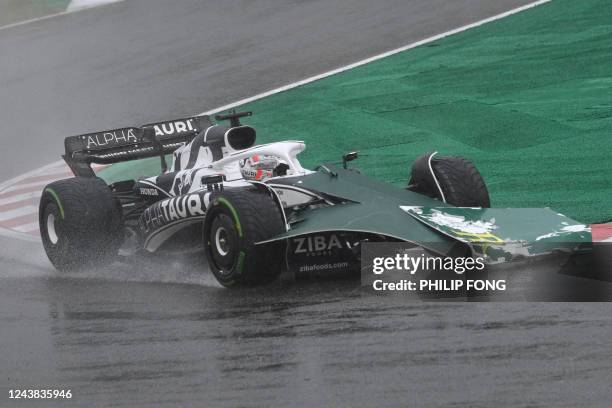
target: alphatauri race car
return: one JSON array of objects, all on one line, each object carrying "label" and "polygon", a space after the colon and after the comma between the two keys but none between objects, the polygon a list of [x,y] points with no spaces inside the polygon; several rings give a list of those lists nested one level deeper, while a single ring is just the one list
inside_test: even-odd
[{"label": "alphatauri race car", "polygon": [[[213,275],[226,287],[251,286],[272,281],[284,270],[312,270],[359,269],[360,247],[363,242],[406,242],[441,257],[483,254],[492,262],[506,262],[514,259],[559,251],[571,251],[592,240],[588,227],[549,209],[492,209],[483,178],[471,162],[461,157],[441,157],[428,152],[413,163],[405,189],[366,177],[348,163],[357,158],[357,152],[346,153],[337,164],[327,163],[310,170],[302,167],[297,157],[306,147],[303,142],[290,140],[255,146],[256,132],[252,127],[241,124],[240,119],[251,112],[231,112],[214,117],[200,116],[76,136],[66,137],[64,159],[76,177],[51,183],[44,188],[39,209],[40,229],[45,250],[52,264],[59,270],[72,270],[109,264],[121,256],[146,255],[153,252],[181,254],[187,251],[205,251]],[[107,184],[92,171],[91,164],[111,164],[158,156],[161,162],[160,175],[135,180],[131,179]],[[171,154],[172,162],[169,167],[165,157]]]}]

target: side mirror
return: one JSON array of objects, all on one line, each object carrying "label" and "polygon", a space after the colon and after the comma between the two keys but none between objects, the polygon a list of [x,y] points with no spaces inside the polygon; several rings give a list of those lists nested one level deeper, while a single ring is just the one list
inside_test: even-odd
[{"label": "side mirror", "polygon": [[215,115],[215,120],[229,120],[231,127],[235,127],[242,126],[239,119],[243,117],[251,116],[253,112],[249,111],[241,112],[236,112],[235,109],[230,109],[227,114],[219,114]]},{"label": "side mirror", "polygon": [[352,151],[354,152],[350,152],[343,155],[343,168],[346,169],[347,169],[347,163],[354,160],[358,158],[358,152],[356,151]]}]

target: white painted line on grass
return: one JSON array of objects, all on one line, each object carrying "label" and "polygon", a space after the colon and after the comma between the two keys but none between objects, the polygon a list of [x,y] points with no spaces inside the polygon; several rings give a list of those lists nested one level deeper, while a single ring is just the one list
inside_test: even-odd
[{"label": "white painted line on grass", "polygon": [[85,8],[89,8],[112,3],[117,2],[123,0],[72,0],[68,6],[66,11],[74,11]]},{"label": "white painted line on grass", "polygon": [[[10,24],[2,26],[0,26],[0,30],[2,30],[11,28],[31,23],[45,20],[65,15],[70,14],[84,10],[103,5],[99,3],[86,6],[78,7],[71,9],[70,8],[65,11],[60,12],[44,16],[31,19]],[[121,2],[126,0],[109,0],[104,2],[106,4]]]},{"label": "white painted line on grass", "polygon": [[383,53],[364,59],[348,65],[329,71],[277,88],[246,98],[245,98],[199,114],[200,115],[208,115],[220,112],[282,92],[334,75],[399,53],[405,51],[436,41],[441,39],[503,18],[552,1],[553,0],[539,0],[508,11],[467,25],[412,43]]}]

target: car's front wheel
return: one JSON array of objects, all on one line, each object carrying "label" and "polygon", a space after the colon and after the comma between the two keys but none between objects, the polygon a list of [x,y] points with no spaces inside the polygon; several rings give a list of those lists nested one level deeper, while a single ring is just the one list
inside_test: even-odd
[{"label": "car's front wheel", "polygon": [[490,208],[489,194],[486,185],[482,176],[473,163],[466,159],[458,156],[438,157],[433,154],[429,154],[417,158],[413,164],[408,189],[440,200],[459,207],[475,207]]},{"label": "car's front wheel", "polygon": [[248,188],[228,189],[216,192],[211,195],[204,226],[204,244],[211,271],[219,282],[225,287],[236,287],[253,286],[267,283],[273,280],[281,273],[285,256],[283,241],[256,245],[261,242],[265,241],[285,232],[285,224],[281,210],[269,191],[252,187]]}]

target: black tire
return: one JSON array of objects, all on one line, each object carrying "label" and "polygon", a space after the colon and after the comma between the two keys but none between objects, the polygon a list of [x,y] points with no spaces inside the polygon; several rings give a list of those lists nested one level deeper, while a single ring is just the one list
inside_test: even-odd
[{"label": "black tire", "polygon": [[212,193],[203,230],[205,250],[211,269],[216,279],[225,287],[247,287],[268,283],[278,277],[282,270],[285,256],[283,242],[255,246],[255,243],[269,239],[286,231],[281,211],[274,198],[267,190],[250,187],[248,188],[228,189]]},{"label": "black tire", "polygon": [[[484,180],[480,173],[470,161],[461,157],[434,157],[431,161],[431,165],[447,203],[460,207],[475,207],[490,208],[490,197]],[[412,170],[412,175],[409,185],[409,189],[442,200],[442,196],[434,180],[432,179],[428,164],[429,154],[416,160]]]},{"label": "black tire", "polygon": [[89,178],[77,177],[51,183],[44,188],[39,207],[39,223],[43,245],[50,261],[59,271],[72,271],[92,267],[106,266],[114,260],[123,241],[123,225],[121,208],[104,181],[98,178]]}]

